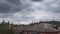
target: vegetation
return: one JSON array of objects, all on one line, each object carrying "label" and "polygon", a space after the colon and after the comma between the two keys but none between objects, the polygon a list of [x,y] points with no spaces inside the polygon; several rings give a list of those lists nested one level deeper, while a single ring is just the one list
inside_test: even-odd
[{"label": "vegetation", "polygon": [[14,34],[14,32],[12,30],[12,28],[8,27],[12,24],[8,24],[11,22],[7,21],[9,22],[5,22],[5,20],[3,20],[0,25],[0,34]]},{"label": "vegetation", "polygon": [[40,23],[46,23],[58,25],[60,26],[60,21],[40,21]]}]

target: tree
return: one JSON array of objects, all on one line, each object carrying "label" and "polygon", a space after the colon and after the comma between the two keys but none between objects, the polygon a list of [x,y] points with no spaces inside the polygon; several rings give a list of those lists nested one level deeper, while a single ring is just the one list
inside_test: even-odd
[{"label": "tree", "polygon": [[5,24],[5,20],[4,21],[3,19],[2,24]]}]

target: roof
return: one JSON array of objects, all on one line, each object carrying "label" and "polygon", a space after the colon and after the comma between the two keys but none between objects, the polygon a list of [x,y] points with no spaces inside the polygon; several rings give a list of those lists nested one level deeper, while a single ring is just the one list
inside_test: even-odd
[{"label": "roof", "polygon": [[36,24],[34,25],[22,25],[17,28],[17,32],[18,30],[20,32],[24,30],[25,31],[31,31],[42,32],[54,32],[58,31],[56,32],[60,31],[60,26],[57,30],[56,27],[55,29],[56,25],[54,25],[46,23],[41,23],[37,25]]},{"label": "roof", "polygon": [[27,31],[32,31],[43,32],[53,32],[60,31],[58,29],[51,27],[53,26],[55,26],[50,24],[44,23],[42,23],[37,26],[35,26],[32,28],[27,29]]},{"label": "roof", "polygon": [[26,30],[32,27],[29,25],[22,25],[18,27],[17,30],[17,31],[22,32],[20,31]]}]

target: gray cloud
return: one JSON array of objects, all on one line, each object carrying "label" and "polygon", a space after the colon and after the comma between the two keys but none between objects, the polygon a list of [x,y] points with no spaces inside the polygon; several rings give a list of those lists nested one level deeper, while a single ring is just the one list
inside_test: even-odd
[{"label": "gray cloud", "polygon": [[[20,12],[25,9],[31,6],[29,5],[31,4],[27,3],[21,4],[23,3],[19,0],[5,0],[7,1],[4,0],[4,2],[0,2],[0,13],[13,13]],[[2,0],[0,0],[0,1],[1,1]]]},{"label": "gray cloud", "polygon": [[14,13],[19,11],[19,8],[18,7],[14,7],[6,3],[0,3],[0,13]]},{"label": "gray cloud", "polygon": [[32,0],[30,1],[39,2],[44,0]]},{"label": "gray cloud", "polygon": [[[57,15],[57,18],[56,19],[58,20],[57,18],[59,17],[60,18],[59,15],[60,14],[60,1],[59,0],[24,0],[24,1],[22,0],[21,2],[20,0],[0,0],[0,1],[2,1],[2,2],[0,2],[0,17],[2,20],[3,18],[7,20],[10,20],[14,22],[21,22],[22,21],[24,22],[24,21],[32,21],[32,20],[35,20],[36,21],[37,19],[40,20],[41,19],[41,20],[49,20],[50,17],[52,19],[51,16],[53,16],[54,14],[56,14],[55,16]],[[59,14],[56,14],[56,13],[59,13]],[[23,1],[23,2],[22,1]],[[42,2],[41,2],[42,1]]]},{"label": "gray cloud", "polygon": [[4,3],[0,3],[0,13],[10,13],[11,12],[12,13],[18,11],[19,8],[15,8],[8,4]]},{"label": "gray cloud", "polygon": [[50,1],[45,3],[45,4],[47,8],[46,7],[47,10],[52,12],[55,13],[60,13],[60,0],[54,0]]},{"label": "gray cloud", "polygon": [[14,13],[8,13],[6,14],[0,13],[0,18],[9,18],[15,15],[12,14]]},{"label": "gray cloud", "polygon": [[5,0],[7,1],[14,4],[18,5],[22,5],[21,4],[20,0]]},{"label": "gray cloud", "polygon": [[0,13],[8,13],[10,11],[11,7],[9,4],[4,3],[0,3]]}]

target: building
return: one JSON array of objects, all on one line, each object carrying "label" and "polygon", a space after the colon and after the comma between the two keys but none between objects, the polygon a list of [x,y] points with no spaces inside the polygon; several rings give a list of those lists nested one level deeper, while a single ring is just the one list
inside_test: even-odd
[{"label": "building", "polygon": [[39,23],[41,24],[36,25],[38,24],[33,25],[33,27],[30,26],[32,25],[25,26],[21,26],[18,28],[17,29],[15,33],[16,34],[60,34],[60,27],[59,27],[55,25],[44,23]]}]

